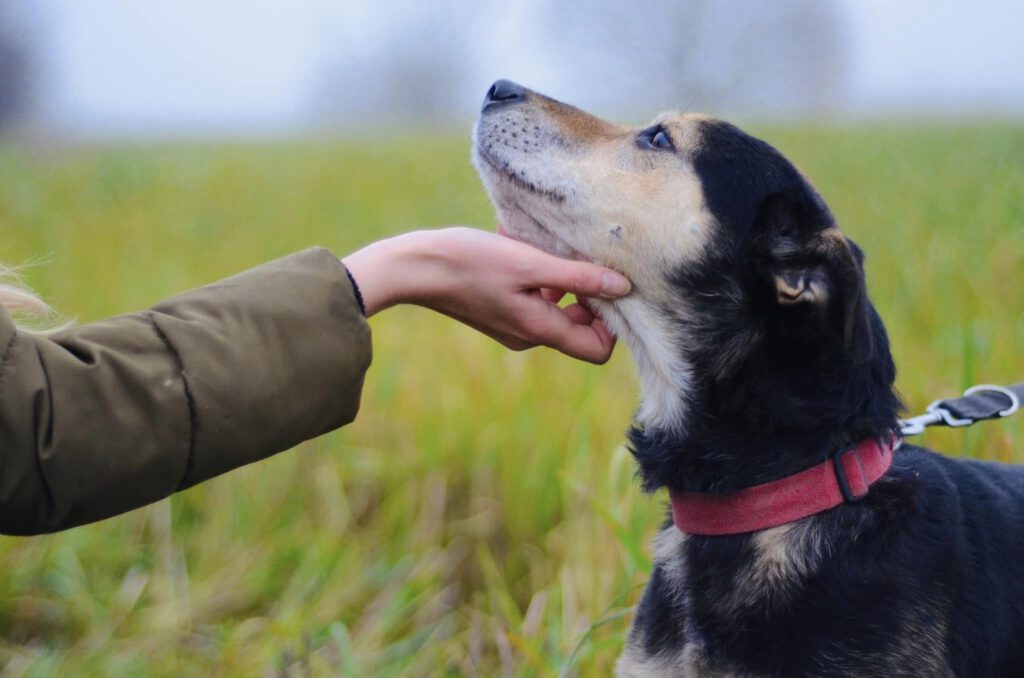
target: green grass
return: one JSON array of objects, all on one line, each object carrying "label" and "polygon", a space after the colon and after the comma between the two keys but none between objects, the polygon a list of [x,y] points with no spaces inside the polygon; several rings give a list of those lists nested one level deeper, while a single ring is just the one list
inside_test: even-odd
[{"label": "green grass", "polygon": [[[649,573],[649,541],[663,514],[664,497],[641,494],[622,438],[638,393],[625,349],[603,368],[575,363],[546,350],[512,354],[462,326],[419,309],[400,307],[373,320],[375,353],[359,419],[351,427],[131,514],[67,533],[32,539],[0,538],[0,664],[8,675],[263,675],[272,672],[358,676],[608,675],[623,642],[632,605]],[[0,149],[0,258],[14,263],[50,257],[25,275],[56,307],[85,321],[147,306],[163,297],[317,243],[342,254],[387,233],[451,223],[493,224],[492,211],[470,166],[464,138],[388,138],[377,140],[276,145],[73,149],[29,147]],[[757,129],[803,167],[822,190],[846,231],[867,250],[870,290],[890,330],[900,370],[899,387],[913,412],[974,382],[1024,381],[1024,128],[1007,126],[917,127]],[[1024,416],[963,431],[929,432],[925,441],[952,454],[1024,461]]]}]

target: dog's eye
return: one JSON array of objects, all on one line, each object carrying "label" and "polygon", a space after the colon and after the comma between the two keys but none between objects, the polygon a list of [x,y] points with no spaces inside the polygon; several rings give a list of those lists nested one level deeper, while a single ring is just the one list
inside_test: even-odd
[{"label": "dog's eye", "polygon": [[641,137],[641,145],[648,148],[660,150],[672,150],[674,147],[671,139],[663,129],[659,127],[645,131]]}]

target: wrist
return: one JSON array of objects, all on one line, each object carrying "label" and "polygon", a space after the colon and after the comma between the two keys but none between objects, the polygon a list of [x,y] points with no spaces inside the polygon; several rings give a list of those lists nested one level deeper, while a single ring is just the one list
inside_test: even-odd
[{"label": "wrist", "polygon": [[361,292],[367,318],[396,304],[407,303],[423,304],[436,294],[444,275],[443,259],[433,232],[422,231],[408,233],[376,242],[343,258],[342,262],[356,281]]}]

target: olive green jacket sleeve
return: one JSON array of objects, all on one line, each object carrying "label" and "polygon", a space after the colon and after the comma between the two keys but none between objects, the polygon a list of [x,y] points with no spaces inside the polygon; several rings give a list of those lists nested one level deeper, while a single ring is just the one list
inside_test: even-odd
[{"label": "olive green jacket sleeve", "polygon": [[148,310],[41,336],[17,330],[6,312],[0,309],[0,534],[34,534],[60,530],[130,510],[237,467],[260,459],[351,422],[357,413],[364,374],[371,360],[370,332],[342,263],[327,250],[312,248],[225,280],[169,299]]}]

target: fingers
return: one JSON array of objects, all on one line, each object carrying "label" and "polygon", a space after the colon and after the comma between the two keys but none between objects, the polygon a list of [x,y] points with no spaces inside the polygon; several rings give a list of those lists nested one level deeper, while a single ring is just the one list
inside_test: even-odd
[{"label": "fingers", "polygon": [[509,333],[498,330],[492,327],[486,326],[464,317],[453,316],[462,323],[500,343],[507,348],[516,351],[523,351],[535,347],[537,344]]},{"label": "fingers", "polygon": [[[525,270],[521,269],[519,283],[525,288],[544,288],[586,296],[600,297],[606,299],[616,299],[630,293],[631,285],[628,279],[620,273],[611,269],[591,263],[579,261],[573,261],[554,256],[527,244],[505,237],[502,246],[507,252],[501,257],[507,260],[512,257],[529,263]],[[499,223],[496,230],[498,236],[507,236],[503,226]],[[546,294],[545,299],[552,300]]]},{"label": "fingers", "polygon": [[552,289],[584,296],[599,297],[605,299],[614,299],[624,296],[630,292],[631,284],[625,276],[611,269],[589,263],[564,260],[548,255],[542,255],[540,264],[535,271],[531,283],[537,287]]},{"label": "fingers", "polygon": [[580,304],[573,304],[563,308],[545,303],[547,310],[534,317],[527,325],[533,329],[525,329],[525,325],[510,331],[504,331],[478,323],[470,319],[456,316],[461,322],[490,337],[511,350],[522,351],[542,344],[572,357],[596,364],[603,364],[609,359],[617,341],[601,320]]},{"label": "fingers", "polygon": [[562,312],[574,323],[580,325],[589,325],[597,318],[592,312],[581,303],[575,303],[562,308]]},{"label": "fingers", "polygon": [[561,310],[574,322],[579,325],[588,325],[597,333],[602,344],[609,346],[610,350],[614,348],[616,342],[616,338],[610,331],[602,319],[594,314],[582,298],[579,303],[571,305]]},{"label": "fingers", "polygon": [[603,323],[581,304],[572,304],[563,309],[558,305],[567,292],[582,297],[616,298],[630,292],[630,282],[619,273],[590,263],[567,260],[552,256],[525,244],[502,236],[500,227],[498,235],[477,231],[448,229],[442,234],[446,247],[436,248],[446,254],[442,273],[450,273],[447,284],[433,286],[440,291],[426,298],[425,305],[445,313],[490,336],[509,348],[519,350],[540,344],[548,346],[576,358],[595,363],[605,363],[611,355],[615,341]]},{"label": "fingers", "polygon": [[542,288],[540,291],[543,298],[547,301],[554,304],[558,304],[567,292],[549,288]]},{"label": "fingers", "polygon": [[557,339],[547,342],[549,346],[569,356],[599,365],[607,362],[611,356],[615,345],[615,340],[604,326],[602,321],[596,319],[591,325],[569,324]]},{"label": "fingers", "polygon": [[616,341],[602,321],[577,303],[562,309],[550,305],[550,313],[542,330],[537,333],[537,343],[541,343],[572,357],[597,364],[603,364],[610,358]]}]

